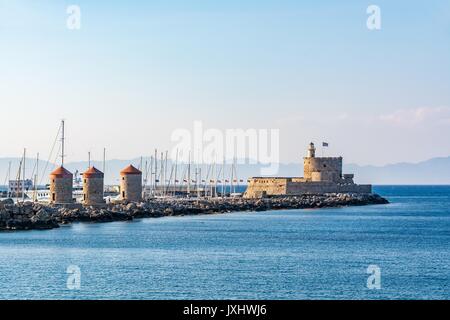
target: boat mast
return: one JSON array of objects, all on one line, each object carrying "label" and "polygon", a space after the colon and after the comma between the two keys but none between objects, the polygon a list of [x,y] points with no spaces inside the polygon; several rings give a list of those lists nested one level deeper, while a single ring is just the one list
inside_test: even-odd
[{"label": "boat mast", "polygon": [[154,160],[155,158],[155,167],[154,176],[155,174],[154,183],[154,194],[156,197],[157,191],[157,172],[158,166],[157,153],[157,149],[155,149]]},{"label": "boat mast", "polygon": [[214,197],[214,192],[213,187],[214,189],[215,173],[216,172],[215,165],[215,159],[212,165],[211,174],[212,179],[210,179],[210,196],[211,198]]},{"label": "boat mast", "polygon": [[153,176],[153,165],[154,159],[152,155],[150,158],[150,169],[149,167],[150,171],[150,195],[154,195],[154,191]]},{"label": "boat mast", "polygon": [[19,200],[19,192],[18,192],[20,188],[21,173],[22,171],[23,159],[20,159],[20,161],[18,171],[16,177],[16,190],[15,194],[16,202],[20,201]]},{"label": "boat mast", "polygon": [[222,174],[222,182],[221,180],[222,186],[222,198],[226,197],[225,196],[225,189],[224,191],[225,187],[225,156],[223,157]]},{"label": "boat mast", "polygon": [[187,180],[188,180],[187,187],[187,194],[189,198],[190,192],[191,175],[190,171],[191,169],[191,151],[189,151],[188,161]]},{"label": "boat mast", "polygon": [[61,142],[61,148],[62,152],[61,157],[61,166],[64,167],[64,161],[65,153],[64,155],[65,149],[64,151],[65,137],[65,122],[63,119],[61,122],[62,133]]},{"label": "boat mast", "polygon": [[176,153],[175,165],[174,182],[174,187],[173,194],[175,197],[176,193],[177,179],[177,174],[178,158],[178,150],[177,148]]},{"label": "boat mast", "polygon": [[[237,159],[235,155],[233,165],[233,171],[234,171],[233,175],[234,179],[233,184],[233,193],[236,193],[236,185],[238,183],[237,172],[236,167],[237,163]],[[236,182],[236,184],[234,183]]]},{"label": "boat mast", "polygon": [[143,184],[145,190],[145,188],[147,183],[148,171],[148,159],[145,159],[145,162],[143,174]]},{"label": "boat mast", "polygon": [[195,184],[195,189],[197,194],[197,198],[199,198],[200,197],[199,184],[199,150],[197,150],[197,159],[194,159],[195,165]]},{"label": "boat mast", "polygon": [[25,162],[26,152],[26,148],[24,148],[23,157],[23,177],[22,182],[23,180],[22,185],[22,201],[24,204],[25,200]]},{"label": "boat mast", "polygon": [[[104,146],[103,153],[103,169],[102,167],[104,178],[106,175],[105,171],[106,167],[106,149]],[[103,191],[102,195],[104,198],[105,192],[105,184],[103,187]]]},{"label": "boat mast", "polygon": [[145,200],[146,189],[148,177],[148,161],[146,158],[145,163],[145,168],[144,166],[145,171],[145,175],[143,175],[144,177],[143,190],[142,192],[144,200]]},{"label": "boat mast", "polygon": [[203,186],[204,196],[206,197],[208,196],[210,179],[211,164],[206,163],[206,174]]},{"label": "boat mast", "polygon": [[[167,194],[168,184],[167,179],[168,161],[168,150],[166,150],[165,155],[164,175],[164,196],[168,195]],[[170,182],[170,177],[169,179],[169,184]]]},{"label": "boat mast", "polygon": [[164,192],[164,179],[165,181],[164,172],[165,168],[164,159],[164,152],[161,152],[160,155],[160,173],[159,177],[160,183],[160,190],[161,188],[160,195],[162,196]]},{"label": "boat mast", "polygon": [[234,156],[232,162],[231,167],[231,171],[230,175],[231,173],[230,186],[230,196],[231,198],[231,194],[233,193],[232,189],[233,191],[233,183],[234,175],[233,177],[234,172],[233,167],[234,169]]},{"label": "boat mast", "polygon": [[36,171],[34,179],[34,192],[33,197],[34,202],[37,202],[37,183],[39,168],[39,152],[37,153],[36,162]]},{"label": "boat mast", "polygon": [[[239,185],[239,179],[237,175],[237,157],[234,157],[234,161],[233,166],[234,173],[233,177],[234,175],[233,187],[234,188],[233,193],[236,193],[236,185]],[[235,181],[236,183],[235,185],[234,183]]]},{"label": "boat mast", "polygon": [[214,197],[216,198],[218,197],[217,188],[218,179],[219,179],[218,175],[220,175],[220,170],[218,173],[218,169],[217,166],[218,166],[217,162],[217,158],[215,156],[215,161],[214,166],[215,170],[214,173]]},{"label": "boat mast", "polygon": [[9,197],[10,193],[11,193],[9,179],[10,181],[11,169],[11,162],[10,160],[8,164],[8,168],[7,175],[5,181],[5,186],[7,182],[8,187],[7,192],[7,197]]},{"label": "boat mast", "polygon": [[174,164],[172,160],[171,159],[172,164],[171,165],[170,175],[167,183],[166,194],[167,195],[168,195],[172,192],[170,192],[171,183],[174,172]]}]

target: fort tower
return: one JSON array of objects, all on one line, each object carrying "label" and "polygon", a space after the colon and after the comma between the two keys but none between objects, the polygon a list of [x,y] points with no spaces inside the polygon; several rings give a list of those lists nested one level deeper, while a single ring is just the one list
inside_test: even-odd
[{"label": "fort tower", "polygon": [[336,193],[371,193],[372,189],[371,185],[359,185],[354,183],[353,178],[353,174],[343,174],[343,157],[316,157],[316,149],[313,143],[310,143],[307,150],[307,156],[303,158],[304,173],[303,177],[254,177],[248,180],[248,187],[243,197],[250,198],[257,198],[269,196],[281,196],[292,195],[313,194]]}]

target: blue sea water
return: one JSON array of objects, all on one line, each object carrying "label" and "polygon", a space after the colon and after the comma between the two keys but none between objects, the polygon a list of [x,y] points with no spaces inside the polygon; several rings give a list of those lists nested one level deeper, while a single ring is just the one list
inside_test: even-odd
[{"label": "blue sea water", "polygon": [[[5,299],[450,299],[450,186],[378,186],[375,191],[392,201],[389,205],[310,210],[299,210],[184,217],[173,217],[101,224],[79,223],[47,231],[9,232],[0,233],[0,298]],[[368,265],[379,266],[381,289],[367,289]],[[71,265],[80,268],[80,287],[73,290],[66,280],[73,278],[66,270]]]}]

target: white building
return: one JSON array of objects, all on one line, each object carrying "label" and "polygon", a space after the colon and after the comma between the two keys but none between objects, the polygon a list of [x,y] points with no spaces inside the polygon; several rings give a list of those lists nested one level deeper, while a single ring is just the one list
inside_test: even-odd
[{"label": "white building", "polygon": [[8,192],[10,196],[16,196],[23,193],[22,192],[23,188],[25,188],[25,192],[26,191],[32,190],[33,186],[33,183],[31,179],[28,179],[24,180],[10,180],[9,183],[8,188]]}]

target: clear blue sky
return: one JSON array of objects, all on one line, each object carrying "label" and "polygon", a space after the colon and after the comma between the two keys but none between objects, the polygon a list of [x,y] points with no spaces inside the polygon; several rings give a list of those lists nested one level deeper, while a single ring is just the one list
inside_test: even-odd
[{"label": "clear blue sky", "polygon": [[[0,157],[18,156],[25,145],[31,153],[39,151],[43,154],[48,152],[61,118],[67,119],[68,155],[70,160],[86,159],[87,150],[100,159],[103,146],[108,148],[110,157],[127,158],[150,154],[155,147],[171,148],[170,135],[177,128],[191,129],[194,120],[202,120],[207,128],[279,128],[281,133],[281,161],[299,161],[309,140],[330,142],[330,152],[343,155],[346,161],[362,164],[380,164],[403,161],[419,161],[433,157],[450,155],[450,7],[449,1],[335,1],[240,0],[140,1],[44,1],[0,0],[0,98],[2,147]],[[66,28],[66,7],[72,3],[81,7],[81,31],[71,31]],[[366,9],[371,3],[381,7],[382,30],[368,31]]]}]

